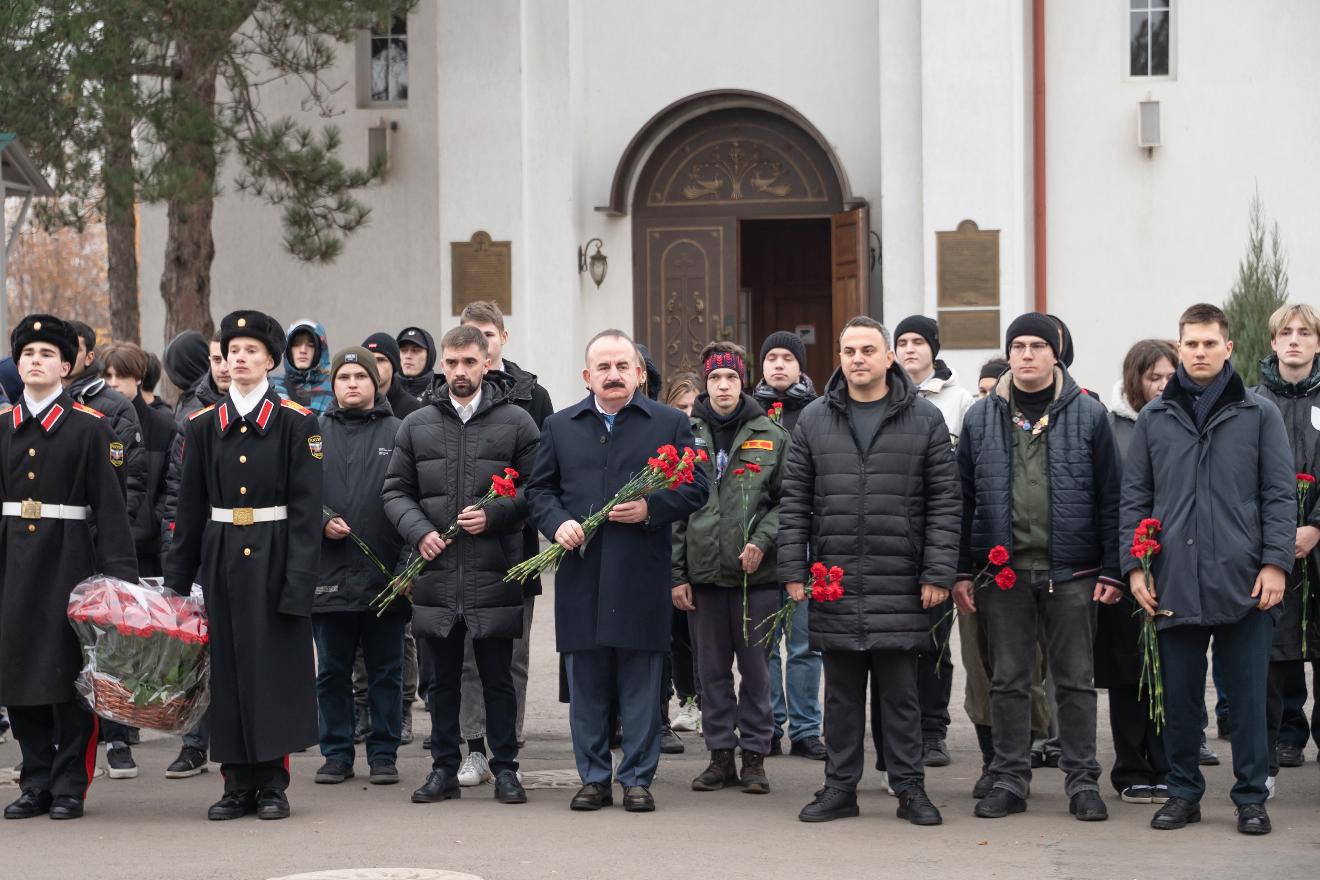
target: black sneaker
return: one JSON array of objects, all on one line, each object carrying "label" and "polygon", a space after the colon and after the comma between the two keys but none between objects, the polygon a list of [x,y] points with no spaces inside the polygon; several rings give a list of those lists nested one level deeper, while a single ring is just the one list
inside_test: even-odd
[{"label": "black sneaker", "polygon": [[138,768],[134,760],[130,747],[124,743],[109,743],[107,750],[107,758],[108,776],[112,779],[129,779],[138,777]]},{"label": "black sneaker", "polygon": [[1120,793],[1121,800],[1126,803],[1139,804],[1148,804],[1153,802],[1153,787],[1146,785],[1132,785],[1124,788]]},{"label": "black sneaker", "polygon": [[1281,744],[1276,747],[1276,753],[1277,761],[1280,767],[1290,768],[1303,766],[1305,762],[1305,755],[1302,748],[1294,745]]},{"label": "black sneaker", "polygon": [[810,823],[826,822],[844,818],[858,817],[859,812],[856,794],[829,785],[817,792],[815,799],[801,810],[798,817],[800,821]]},{"label": "black sneaker", "polygon": [[662,728],[660,735],[660,751],[664,754],[682,754],[685,750],[684,744],[680,737],[668,725]]},{"label": "black sneaker", "polygon": [[1201,822],[1201,812],[1198,804],[1176,796],[1169,798],[1153,816],[1150,824],[1153,829],[1160,830],[1174,830],[1183,828],[1189,824]]},{"label": "black sneaker", "polygon": [[918,826],[936,826],[942,824],[942,817],[939,811],[928,797],[923,787],[919,785],[912,785],[902,791],[899,795],[900,804],[897,810],[897,817]]},{"label": "black sneaker", "polygon": [[1093,790],[1083,790],[1072,796],[1070,800],[1070,812],[1078,821],[1091,822],[1104,821],[1108,819],[1107,809],[1098,792]]},{"label": "black sneaker", "polygon": [[819,736],[809,735],[792,742],[790,748],[791,755],[824,762],[827,758],[827,751]]},{"label": "black sneaker", "polygon": [[175,761],[168,766],[165,772],[166,779],[176,779],[192,777],[208,771],[207,754],[203,751],[196,748],[184,746]]},{"label": "black sneaker", "polygon": [[314,782],[318,784],[341,784],[355,775],[352,765],[341,761],[331,759],[326,761],[316,772]]},{"label": "black sneaker", "polygon": [[996,787],[984,798],[977,803],[974,809],[974,816],[981,818],[1002,818],[1011,814],[1022,813],[1026,811],[1026,801],[1006,788]]},{"label": "black sneaker", "polygon": [[1237,809],[1237,830],[1241,833],[1249,835],[1264,835],[1271,832],[1272,826],[1264,804],[1246,804]]},{"label": "black sneaker", "polygon": [[951,758],[947,750],[946,742],[942,739],[924,742],[923,754],[923,762],[925,766],[935,767],[948,766],[951,762]]},{"label": "black sneaker", "polygon": [[396,784],[401,780],[395,762],[383,758],[370,762],[369,783],[373,785],[389,785]]}]

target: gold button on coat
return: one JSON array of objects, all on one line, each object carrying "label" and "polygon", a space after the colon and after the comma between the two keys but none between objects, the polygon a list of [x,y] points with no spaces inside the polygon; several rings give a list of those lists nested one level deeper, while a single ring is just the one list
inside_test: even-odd
[{"label": "gold button on coat", "polygon": [[244,494],[243,495],[247,494],[247,487],[243,486],[245,487],[240,487],[240,494]]},{"label": "gold button on coat", "polygon": [[240,455],[239,458],[239,462],[242,463],[246,463],[247,459],[246,455]]},{"label": "gold button on coat", "polygon": [[29,524],[28,527],[28,531],[31,532],[35,532],[36,530],[36,525],[34,524]]}]

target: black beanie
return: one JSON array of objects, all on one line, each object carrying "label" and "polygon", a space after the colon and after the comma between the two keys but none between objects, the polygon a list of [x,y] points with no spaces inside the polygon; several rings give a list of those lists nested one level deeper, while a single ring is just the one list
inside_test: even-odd
[{"label": "black beanie", "polygon": [[1056,323],[1060,332],[1061,342],[1059,353],[1059,359],[1066,368],[1071,368],[1074,357],[1073,339],[1067,326],[1062,320],[1053,314],[1047,316]]},{"label": "black beanie", "polygon": [[395,375],[402,375],[399,345],[393,335],[383,332],[379,332],[371,335],[363,342],[362,346],[373,353],[383,355],[390,361]]},{"label": "black beanie", "polygon": [[1058,324],[1047,315],[1037,312],[1030,312],[1019,316],[1011,322],[1006,334],[1005,347],[1006,352],[1018,336],[1033,336],[1044,340],[1050,347],[1057,359],[1060,355],[1061,343],[1061,335]]},{"label": "black beanie", "polygon": [[938,324],[936,320],[923,315],[913,315],[902,320],[894,330],[893,339],[896,347],[899,338],[908,333],[915,333],[921,336],[926,340],[932,351],[932,357],[938,356],[941,347],[940,342]]},{"label": "black beanie", "polygon": [[769,334],[763,343],[760,349],[759,359],[762,366],[769,351],[775,348],[781,348],[791,352],[797,361],[799,370],[805,373],[806,369],[806,350],[801,338],[796,332],[780,330]]},{"label": "black beanie", "polygon": [[988,362],[981,367],[978,381],[983,380],[988,378],[998,380],[1001,376],[1011,368],[1007,362],[996,359]]}]

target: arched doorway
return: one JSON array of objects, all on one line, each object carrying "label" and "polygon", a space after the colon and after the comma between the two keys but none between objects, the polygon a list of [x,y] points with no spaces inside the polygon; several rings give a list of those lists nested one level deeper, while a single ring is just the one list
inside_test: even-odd
[{"label": "arched doorway", "polygon": [[612,213],[624,214],[624,194],[630,175],[636,182],[632,189],[635,332],[666,377],[685,370],[697,371],[700,350],[712,339],[733,339],[748,349],[753,375],[759,373],[756,345],[772,330],[798,330],[806,343],[808,371],[821,386],[834,367],[834,339],[846,318],[866,310],[869,272],[866,207],[848,193],[846,177],[820,135],[790,109],[760,95],[720,93],[698,96],[667,109],[648,124],[629,147],[611,192]]}]

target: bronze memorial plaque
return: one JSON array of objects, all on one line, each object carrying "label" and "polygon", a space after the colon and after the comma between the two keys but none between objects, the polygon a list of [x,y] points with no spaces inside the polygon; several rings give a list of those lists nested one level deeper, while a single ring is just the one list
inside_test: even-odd
[{"label": "bronze memorial plaque", "polygon": [[468,242],[451,242],[453,315],[460,315],[466,306],[474,301],[487,300],[495,302],[506,316],[512,314],[511,257],[511,241],[493,241],[486,231],[476,231]]},{"label": "bronze memorial plaque", "polygon": [[942,347],[953,349],[997,349],[1001,344],[999,327],[1000,313],[998,308],[990,309],[938,310],[937,316]]},{"label": "bronze memorial plaque", "polygon": [[974,221],[964,219],[953,232],[937,231],[937,305],[942,308],[979,307],[999,306],[999,230],[980,231]]}]

